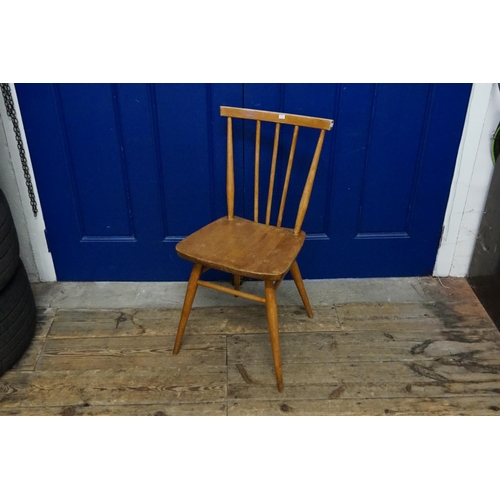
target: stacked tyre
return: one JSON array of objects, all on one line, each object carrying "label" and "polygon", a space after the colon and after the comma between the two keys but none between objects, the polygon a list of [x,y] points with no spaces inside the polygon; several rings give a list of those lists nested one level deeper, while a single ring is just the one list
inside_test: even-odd
[{"label": "stacked tyre", "polygon": [[34,334],[36,325],[36,308],[34,298],[25,268],[19,256],[19,245],[17,235],[11,213],[4,194],[0,189],[0,375],[12,367],[21,357],[29,345]]}]

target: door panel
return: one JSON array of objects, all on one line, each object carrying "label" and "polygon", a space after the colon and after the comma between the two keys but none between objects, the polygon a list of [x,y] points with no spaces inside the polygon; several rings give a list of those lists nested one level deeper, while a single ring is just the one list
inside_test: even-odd
[{"label": "door panel", "polygon": [[[239,106],[334,118],[334,130],[327,132],[309,209],[303,226],[308,235],[299,259],[304,278],[316,278],[423,275],[432,273],[439,237],[471,86],[438,84],[212,84],[82,84],[20,84],[16,86],[47,227],[48,239],[59,280],[186,280],[191,265],[176,256],[175,245],[184,236],[226,213],[225,182],[226,148],[226,120],[219,116],[220,105]],[[235,212],[253,220],[253,184],[255,125],[234,119],[236,204]],[[301,128],[283,225],[292,226],[319,132]],[[266,144],[271,151],[275,125],[263,124],[259,206],[260,222],[264,220],[272,152],[264,153]],[[281,193],[293,128],[283,125],[280,140],[275,193]],[[276,220],[279,204],[279,195],[272,207],[272,221]],[[223,273],[212,273],[208,279],[222,279]]]},{"label": "door panel", "polygon": [[372,85],[372,121],[365,137],[365,156],[358,225],[358,234],[383,233],[407,233],[407,224],[412,205],[412,197],[421,164],[419,152],[426,132],[425,127],[430,109],[429,102],[432,98],[432,89],[430,85],[418,85],[404,86],[400,89],[394,85]]},{"label": "door panel", "polygon": [[[133,238],[134,232],[129,201],[130,195],[125,159],[122,154],[123,140],[121,132],[119,109],[117,103],[117,89],[115,85],[108,86],[97,93],[94,85],[83,86],[79,93],[71,92],[71,85],[59,86],[54,97],[61,122],[66,154],[68,158],[68,172],[72,190],[76,200],[77,217],[80,224],[80,233],[85,237],[95,238],[116,236]],[[90,170],[86,165],[94,165]]]},{"label": "door panel", "polygon": [[175,244],[190,232],[224,213],[225,195],[225,159],[226,142],[219,123],[215,135],[213,123],[220,119],[218,106],[223,105],[242,106],[242,86],[230,84],[218,85],[75,84],[61,85],[22,84],[16,86],[47,227],[47,236],[59,280],[106,280],[129,281],[184,280],[189,273],[190,265],[176,256]]},{"label": "door panel", "polygon": [[[470,92],[470,85],[388,84],[357,85],[309,84],[274,86],[271,93],[267,91],[267,85],[245,85],[244,105],[251,108],[285,110],[290,113],[307,114],[335,119],[335,124],[331,133],[327,133],[310,206],[303,227],[308,235],[299,259],[304,276],[314,278],[426,275],[432,273],[447,199]],[[295,193],[289,203],[296,207],[317,136],[300,136],[297,147],[305,146],[306,152],[296,177]],[[291,130],[281,144],[281,176],[277,182],[281,188],[291,135]],[[246,173],[246,191],[254,184],[250,173]],[[290,211],[285,221],[291,226],[296,212]],[[250,153],[245,153],[245,163],[251,165]],[[245,213],[251,213],[248,199]]]},{"label": "door panel", "polygon": [[[213,149],[210,138],[208,121],[212,114],[207,108],[207,93],[204,85],[175,85],[155,87],[156,114],[155,112],[160,170],[162,204],[164,208],[166,237],[174,237],[190,233],[212,221],[211,185],[213,174],[212,169],[213,161],[211,153]],[[189,205],[189,209],[179,214],[181,207],[188,207],[186,200],[187,196],[197,202]]]}]

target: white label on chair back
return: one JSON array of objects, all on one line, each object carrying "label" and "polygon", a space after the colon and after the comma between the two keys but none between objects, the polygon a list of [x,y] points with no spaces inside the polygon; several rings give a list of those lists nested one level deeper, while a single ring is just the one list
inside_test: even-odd
[{"label": "white label on chair back", "polygon": [[285,119],[286,115],[284,114],[279,114],[279,119]]}]

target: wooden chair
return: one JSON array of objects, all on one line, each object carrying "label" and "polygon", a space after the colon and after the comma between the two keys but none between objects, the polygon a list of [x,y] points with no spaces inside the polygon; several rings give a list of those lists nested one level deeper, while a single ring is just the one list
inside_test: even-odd
[{"label": "wooden chair", "polygon": [[[305,233],[301,229],[309,202],[326,131],[333,127],[333,120],[298,115],[221,106],[221,116],[227,117],[227,175],[226,184],[228,215],[211,223],[187,237],[176,245],[176,250],[179,256],[194,263],[188,284],[173,353],[178,354],[185,329],[198,286],[202,286],[265,304],[266,308],[278,390],[283,391],[283,384],[280,351],[277,306],[275,294],[286,274],[290,271],[309,317],[313,315],[296,259],[305,239]],[[232,118],[256,121],[254,205],[254,221],[236,217],[234,213],[234,166]],[[290,229],[281,227],[300,126],[321,130],[319,136],[300,201],[294,228]],[[259,223],[259,178],[261,122],[275,122],[275,130],[265,220],[265,224]],[[270,219],[281,123],[294,126],[291,145],[276,226],[271,225]],[[200,275],[211,268],[231,273],[234,277],[234,289],[200,280]],[[240,276],[262,280],[265,284],[265,298],[240,291]]]}]

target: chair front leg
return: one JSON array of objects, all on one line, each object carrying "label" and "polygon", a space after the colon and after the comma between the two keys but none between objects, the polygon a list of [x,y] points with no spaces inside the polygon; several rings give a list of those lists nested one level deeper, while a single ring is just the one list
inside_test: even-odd
[{"label": "chair front leg", "polygon": [[188,283],[180,320],[178,328],[177,335],[173,351],[174,355],[178,354],[187,322],[198,287],[198,282],[202,269],[202,265],[197,263],[193,267]]},{"label": "chair front leg", "polygon": [[265,281],[265,289],[266,307],[268,322],[271,344],[273,355],[278,391],[283,392],[283,383],[279,336],[278,323],[278,316],[275,292],[273,281]]}]

